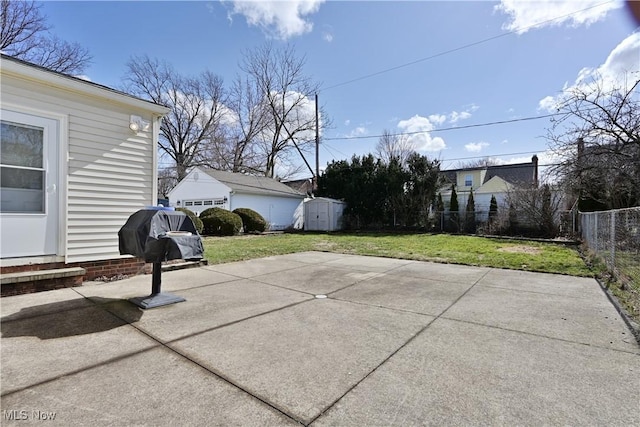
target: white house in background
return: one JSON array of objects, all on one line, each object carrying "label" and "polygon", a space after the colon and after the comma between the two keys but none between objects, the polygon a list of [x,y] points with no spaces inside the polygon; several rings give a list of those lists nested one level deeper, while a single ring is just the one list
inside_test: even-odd
[{"label": "white house in background", "polygon": [[12,293],[28,292],[23,278],[18,286],[9,279],[15,272],[34,270],[50,270],[50,279],[60,279],[55,269],[74,267],[88,279],[101,275],[136,272],[140,267],[139,262],[129,256],[119,256],[118,231],[132,213],[146,206],[155,204],[157,185],[157,146],[160,120],[170,109],[106,87],[2,55],[0,87],[2,95],[0,106],[1,131],[0,248],[3,295],[16,286],[25,288]]},{"label": "white house in background", "polygon": [[168,193],[170,206],[187,208],[198,215],[207,208],[218,207],[232,211],[237,208],[249,208],[261,214],[269,224],[270,230],[283,230],[289,228],[302,228],[304,221],[304,208],[303,203],[305,195],[276,180],[262,176],[256,176],[217,170],[200,167],[195,167]]},{"label": "white house in background", "polygon": [[488,219],[491,197],[495,196],[498,206],[505,206],[509,191],[515,187],[526,187],[530,188],[538,186],[538,158],[535,154],[530,163],[525,163],[489,166],[474,168],[466,168],[442,171],[445,183],[440,191],[445,207],[445,211],[449,212],[452,185],[455,186],[460,213],[465,212],[469,195],[472,189],[474,196],[474,202],[477,220],[483,221]]}]

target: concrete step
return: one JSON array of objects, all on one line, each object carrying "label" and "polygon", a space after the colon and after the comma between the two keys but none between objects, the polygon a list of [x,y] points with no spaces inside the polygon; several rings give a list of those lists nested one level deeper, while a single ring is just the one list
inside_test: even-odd
[{"label": "concrete step", "polygon": [[78,286],[82,284],[86,269],[79,267],[69,267],[56,269],[28,271],[0,274],[1,296],[7,296],[49,290],[67,287]]},{"label": "concrete step", "polygon": [[0,284],[4,285],[9,284],[27,282],[46,280],[64,278],[79,276],[84,276],[86,272],[85,268],[75,267],[70,268],[64,268],[48,270],[42,270],[10,273],[2,274],[0,278]]}]

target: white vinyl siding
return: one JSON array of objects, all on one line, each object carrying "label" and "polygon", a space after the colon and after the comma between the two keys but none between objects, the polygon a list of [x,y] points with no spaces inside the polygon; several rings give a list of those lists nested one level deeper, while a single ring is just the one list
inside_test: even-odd
[{"label": "white vinyl siding", "polygon": [[[69,262],[93,261],[120,257],[117,232],[132,213],[146,206],[156,204],[155,183],[156,154],[152,132],[135,134],[128,128],[130,115],[137,115],[153,123],[152,113],[134,105],[69,90],[64,90],[34,81],[2,75],[2,101],[4,105],[35,111],[51,112],[67,116],[68,141],[61,141],[61,149],[66,151],[61,168],[61,185],[66,188],[66,198],[61,205],[63,228],[60,234],[67,237],[63,243],[65,260]],[[113,94],[105,89],[108,96]]]}]

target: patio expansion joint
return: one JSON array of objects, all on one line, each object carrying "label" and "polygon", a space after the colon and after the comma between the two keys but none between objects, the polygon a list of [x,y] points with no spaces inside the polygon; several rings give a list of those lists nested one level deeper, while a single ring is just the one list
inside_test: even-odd
[{"label": "patio expansion joint", "polygon": [[621,349],[617,349],[599,345],[555,337],[514,329],[472,321],[459,319],[444,316],[440,316],[445,320],[473,325],[520,334],[540,338],[574,344],[611,351],[634,355],[640,357],[640,351],[632,351]]},{"label": "patio expansion joint", "polygon": [[[54,381],[56,379],[81,372],[116,361],[130,357],[143,352],[158,348],[164,348],[170,352],[208,372],[217,378],[247,394],[285,416],[298,423],[303,424],[293,415],[280,408],[275,404],[234,382],[220,373],[206,366],[173,346],[171,345],[181,340],[202,334],[247,320],[285,309],[308,301],[310,300],[304,300],[251,316],[240,319],[211,328],[168,341],[164,342],[159,338],[122,318],[105,307],[100,307],[106,312],[130,326],[157,343],[157,345],[98,364],[65,374],[50,380],[44,381],[43,383]],[[36,385],[30,385],[22,389],[27,389]],[[96,307],[101,305],[92,301]],[[22,390],[13,391],[7,394],[11,394]]]},{"label": "patio expansion joint", "polygon": [[589,300],[589,297],[584,297],[569,295],[565,295],[551,292],[547,292],[537,291],[525,289],[516,289],[504,286],[489,284],[479,284],[480,287],[483,287],[495,289],[499,289],[513,292],[534,294],[539,295],[553,296],[570,298],[575,300],[579,300],[583,299],[585,300]]},{"label": "patio expansion joint", "polygon": [[444,310],[440,314],[436,316],[412,336],[408,338],[405,342],[392,352],[382,361],[348,389],[340,396],[328,405],[315,417],[306,425],[311,425],[328,411],[353,390],[373,374],[381,367],[385,364],[400,351],[407,346],[423,333],[436,321],[440,318],[483,279],[492,270],[489,269],[479,278],[463,293],[457,298]]},{"label": "patio expansion joint", "polygon": [[60,374],[42,381],[17,388],[1,394],[0,397],[6,397],[36,387],[51,383],[63,378],[71,376],[97,368],[102,366],[106,366],[113,363],[130,358],[130,357],[145,353],[161,347],[161,342],[160,345],[150,345],[149,347],[117,356],[95,364],[90,365],[71,371]]}]

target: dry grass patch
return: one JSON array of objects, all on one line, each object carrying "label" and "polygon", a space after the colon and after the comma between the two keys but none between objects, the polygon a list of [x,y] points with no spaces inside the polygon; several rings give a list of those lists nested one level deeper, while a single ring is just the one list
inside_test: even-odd
[{"label": "dry grass patch", "polygon": [[522,253],[532,255],[537,255],[542,253],[542,249],[538,247],[529,246],[525,245],[516,245],[512,246],[502,247],[497,250],[501,252],[516,253]]}]

